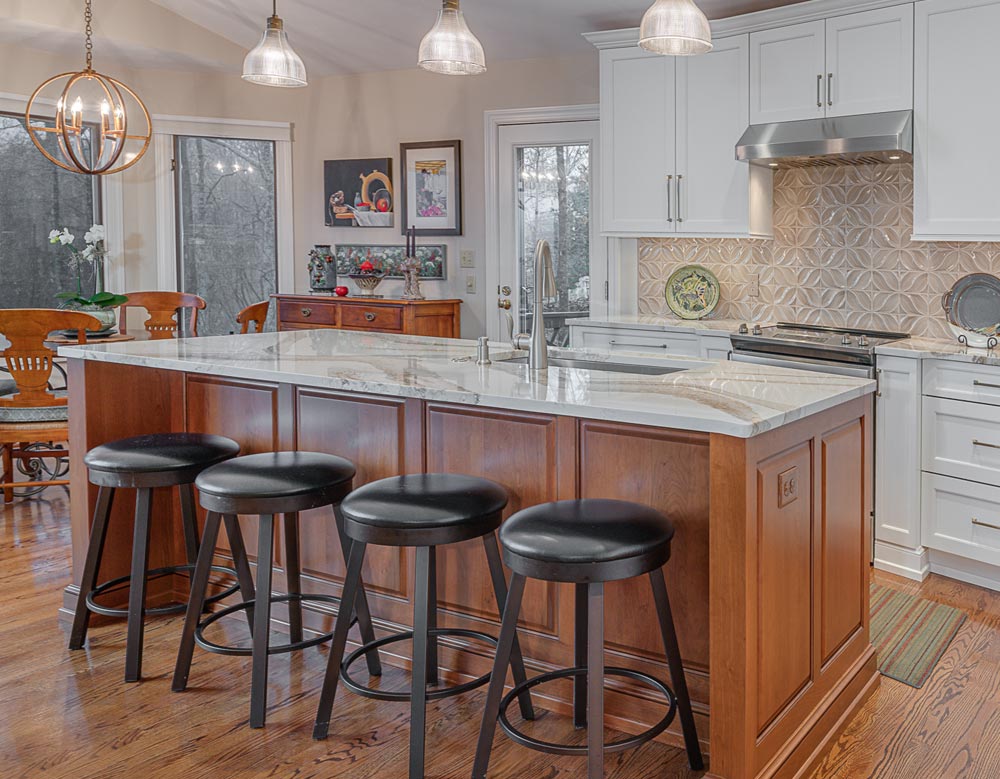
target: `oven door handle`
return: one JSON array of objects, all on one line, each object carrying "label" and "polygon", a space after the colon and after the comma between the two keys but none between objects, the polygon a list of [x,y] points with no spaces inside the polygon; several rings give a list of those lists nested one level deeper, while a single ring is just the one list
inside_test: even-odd
[{"label": "oven door handle", "polygon": [[764,356],[735,351],[732,356],[732,361],[786,368],[828,373],[863,378],[873,378],[873,369],[866,366],[853,366],[790,356]]}]

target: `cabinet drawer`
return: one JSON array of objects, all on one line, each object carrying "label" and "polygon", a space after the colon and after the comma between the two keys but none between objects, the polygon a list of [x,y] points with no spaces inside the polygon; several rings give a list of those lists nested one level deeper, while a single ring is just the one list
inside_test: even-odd
[{"label": "cabinet drawer", "polygon": [[698,337],[693,334],[622,330],[583,328],[579,338],[579,348],[604,350],[614,352],[618,351],[647,352],[663,355],[698,356],[699,352]]},{"label": "cabinet drawer", "polygon": [[1000,407],[933,397],[926,397],[923,406],[923,470],[969,480],[987,483],[1000,487]]},{"label": "cabinet drawer", "polygon": [[923,477],[922,541],[925,546],[993,565],[1000,565],[1000,488],[927,473]]},{"label": "cabinet drawer", "polygon": [[1000,405],[1000,368],[945,360],[924,360],[923,394],[996,405]]},{"label": "cabinet drawer", "polygon": [[316,302],[280,301],[278,311],[279,321],[284,322],[321,326],[336,326],[336,305],[323,302]]},{"label": "cabinet drawer", "polygon": [[402,307],[365,305],[341,305],[341,326],[347,328],[389,330],[403,330],[403,312]]}]

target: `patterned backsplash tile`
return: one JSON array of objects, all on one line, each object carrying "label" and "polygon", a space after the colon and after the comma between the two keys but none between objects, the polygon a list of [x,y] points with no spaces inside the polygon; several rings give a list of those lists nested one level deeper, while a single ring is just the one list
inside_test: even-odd
[{"label": "patterned backsplash tile", "polygon": [[[976,272],[1000,274],[1000,243],[932,243],[911,241],[912,228],[913,164],[896,164],[781,170],[774,175],[774,240],[726,239],[643,239],[639,241],[639,314],[671,316],[663,295],[666,278],[680,265],[698,263],[712,270],[720,280],[723,295],[714,317],[750,321],[785,320],[817,324],[905,331],[920,337],[951,338],[941,305],[942,297],[961,276]],[[748,296],[755,276],[760,278],[760,297]]]}]

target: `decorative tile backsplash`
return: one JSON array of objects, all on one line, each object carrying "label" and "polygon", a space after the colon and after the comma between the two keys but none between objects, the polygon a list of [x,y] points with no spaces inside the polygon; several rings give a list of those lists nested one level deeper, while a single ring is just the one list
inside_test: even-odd
[{"label": "decorative tile backsplash", "polygon": [[[942,297],[960,277],[972,272],[1000,273],[1000,243],[932,243],[911,241],[912,225],[913,172],[911,163],[893,164],[780,170],[774,176],[774,240],[726,239],[643,239],[639,241],[639,314],[671,316],[663,296],[666,279],[677,266],[696,262],[712,270],[720,280],[723,297],[713,317],[754,321],[783,320],[817,324],[905,331],[920,337],[952,338],[941,305]],[[754,276],[759,276],[759,297],[750,297]]]}]

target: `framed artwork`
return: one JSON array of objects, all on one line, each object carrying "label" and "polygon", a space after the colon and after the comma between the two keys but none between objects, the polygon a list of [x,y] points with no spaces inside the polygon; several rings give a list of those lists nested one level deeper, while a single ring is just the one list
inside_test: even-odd
[{"label": "framed artwork", "polygon": [[324,161],[325,223],[331,227],[394,227],[395,200],[392,179],[392,158],[372,158],[368,159],[330,160]]},{"label": "framed artwork", "polygon": [[400,145],[400,162],[402,167],[401,224],[403,234],[410,225],[416,228],[417,235],[432,236],[456,236],[462,234],[462,203],[461,140],[435,142],[405,143]]},{"label": "framed artwork", "polygon": [[[359,245],[337,245],[334,252],[338,276],[346,276],[355,271],[358,266],[365,261],[371,262],[376,269],[385,271],[385,278],[402,279],[403,275],[399,267],[405,258],[405,246]],[[423,280],[445,280],[447,276],[447,249],[445,245],[417,246],[417,256],[421,263],[419,276]]]}]

